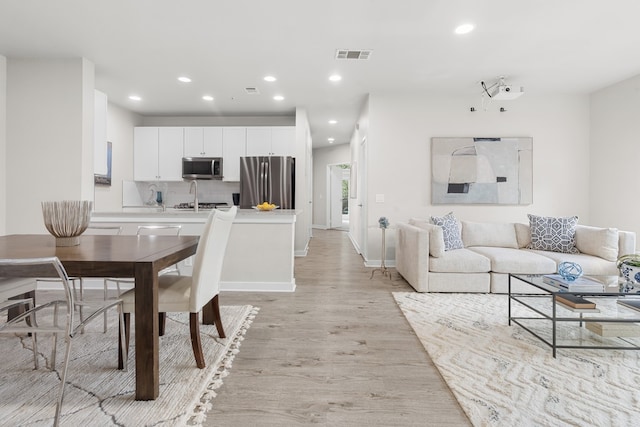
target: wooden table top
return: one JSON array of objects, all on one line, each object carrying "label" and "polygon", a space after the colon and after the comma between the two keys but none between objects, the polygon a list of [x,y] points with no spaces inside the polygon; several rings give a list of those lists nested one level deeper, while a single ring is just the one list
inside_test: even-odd
[{"label": "wooden table top", "polygon": [[[133,277],[136,263],[148,263],[157,264],[157,268],[161,269],[186,257],[194,254],[199,237],[195,236],[124,236],[102,235],[80,235],[80,245],[68,247],[56,247],[54,236],[44,234],[38,235],[16,234],[17,235],[0,236],[0,259],[50,257],[55,256],[59,258],[70,276],[97,277]],[[36,271],[27,276],[39,277]],[[26,274],[23,272],[12,275]]]}]

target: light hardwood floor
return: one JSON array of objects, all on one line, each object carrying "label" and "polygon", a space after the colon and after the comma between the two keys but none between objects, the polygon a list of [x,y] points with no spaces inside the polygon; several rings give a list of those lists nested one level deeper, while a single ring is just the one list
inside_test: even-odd
[{"label": "light hardwood floor", "polygon": [[356,253],[345,232],[334,230],[314,230],[308,256],[296,259],[295,270],[297,288],[294,293],[267,293],[223,292],[220,298],[223,305],[251,304],[260,307],[260,311],[248,332],[230,372],[212,403],[213,407],[207,416],[204,426],[290,426],[314,424],[332,426],[466,426],[470,423],[394,301],[391,292],[413,290],[393,269],[393,281],[377,273],[370,281],[371,269],[364,267],[362,258]]}]

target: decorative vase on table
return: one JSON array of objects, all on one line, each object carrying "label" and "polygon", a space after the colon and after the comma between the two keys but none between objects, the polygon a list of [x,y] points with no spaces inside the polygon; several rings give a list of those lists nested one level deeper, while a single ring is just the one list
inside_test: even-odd
[{"label": "decorative vase on table", "polygon": [[619,257],[617,261],[617,265],[620,275],[626,282],[622,285],[624,287],[624,291],[630,293],[640,293],[640,254],[627,254]]},{"label": "decorative vase on table", "polygon": [[55,238],[57,247],[76,246],[81,242],[79,237],[87,228],[89,224],[91,214],[92,202],[90,201],[64,200],[62,201],[48,201],[42,202],[42,208],[44,224],[47,229]]}]

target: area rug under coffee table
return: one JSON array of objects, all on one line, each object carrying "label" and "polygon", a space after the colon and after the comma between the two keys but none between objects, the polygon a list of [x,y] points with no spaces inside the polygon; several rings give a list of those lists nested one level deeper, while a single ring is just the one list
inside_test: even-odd
[{"label": "area rug under coffee table", "polygon": [[[205,369],[197,369],[190,342],[188,314],[167,314],[166,335],[160,338],[160,397],[153,401],[135,401],[134,340],[132,335],[129,358],[130,368],[127,372],[117,371],[117,317],[114,313],[109,319],[108,333],[102,333],[102,321],[96,321],[89,325],[85,333],[74,340],[69,368],[61,421],[61,425],[76,426],[165,426],[198,425],[204,421],[212,400],[229,370],[246,332],[259,309],[250,306],[222,306],[220,310],[227,339],[219,339],[214,325],[201,325],[201,340],[207,365]],[[0,334],[0,419],[2,425],[21,426],[51,426],[60,382],[58,374],[43,367],[50,354],[51,336],[39,335],[40,370],[34,370],[30,338]],[[61,367],[65,345],[60,338],[57,353],[57,368]]]},{"label": "area rug under coffee table", "polygon": [[592,350],[560,350],[557,359],[553,358],[549,348],[518,326],[507,326],[507,295],[401,293],[392,293],[402,311],[445,380],[473,424],[477,426],[637,426],[640,421],[640,351]]}]

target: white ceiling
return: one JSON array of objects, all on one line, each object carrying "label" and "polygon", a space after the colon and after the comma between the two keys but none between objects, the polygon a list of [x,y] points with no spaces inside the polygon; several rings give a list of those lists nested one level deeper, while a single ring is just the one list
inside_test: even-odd
[{"label": "white ceiling", "polygon": [[[0,54],[10,58],[61,58],[84,57],[96,64],[96,88],[108,94],[109,101],[144,115],[293,115],[296,106],[308,109],[314,148],[328,145],[327,138],[334,137],[336,144],[349,142],[360,110],[368,93],[414,93],[445,92],[480,96],[479,80],[494,80],[500,75],[508,76],[507,83],[525,87],[526,94],[554,92],[586,94],[640,73],[640,0],[317,0],[4,0],[0,0]],[[336,49],[373,49],[369,61],[335,60]],[[454,27],[465,22],[475,23],[476,30],[463,36],[453,34]],[[336,72],[344,77],[340,83],[330,83],[327,77]],[[188,75],[194,82],[187,84],[177,82],[178,75]],[[260,95],[246,95],[244,87],[257,87]],[[206,93],[215,97],[214,103],[205,103],[200,97]],[[271,84],[262,80],[269,73],[279,79]],[[135,103],[127,98],[134,92],[144,99]],[[286,100],[276,103],[271,96],[282,93]],[[329,126],[329,118],[340,122]]]}]

